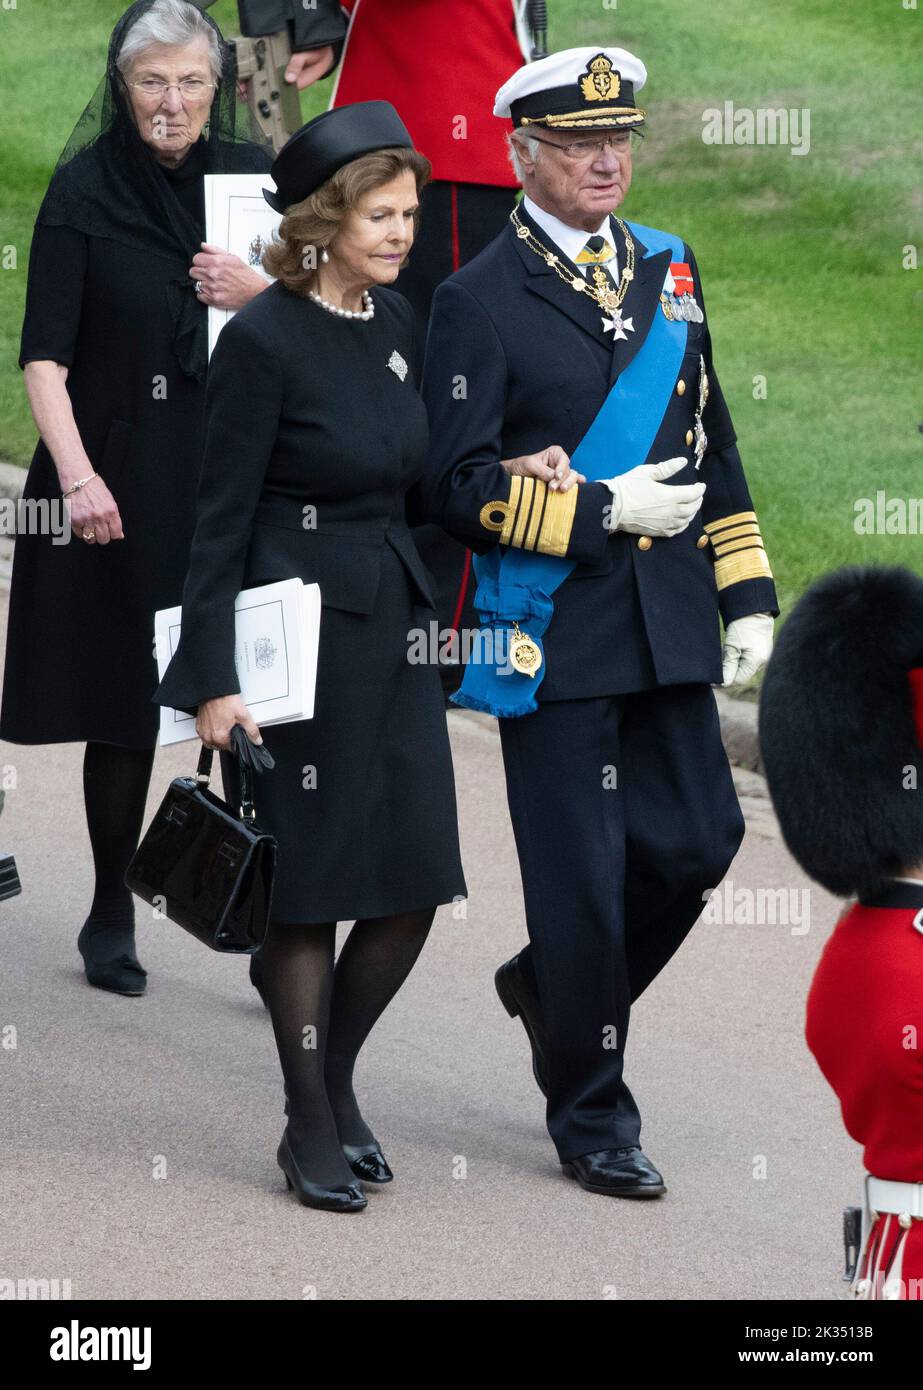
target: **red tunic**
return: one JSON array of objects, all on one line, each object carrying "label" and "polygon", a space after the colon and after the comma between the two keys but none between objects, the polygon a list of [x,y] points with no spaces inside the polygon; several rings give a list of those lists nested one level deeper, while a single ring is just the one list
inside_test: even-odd
[{"label": "red tunic", "polygon": [[[874,1177],[908,1183],[923,1183],[923,885],[893,881],[873,903],[855,905],[840,918],[821,956],[808,996],[806,1027],[808,1045],[840,1101],[845,1126],[853,1139],[864,1146],[865,1169]],[[880,1216],[859,1277],[870,1277],[877,1268],[882,1285],[903,1233],[895,1217]],[[902,1298],[923,1298],[923,1220],[913,1220],[903,1249]]]},{"label": "red tunic", "polygon": [[351,19],[331,105],[338,106],[364,100],[385,99],[396,107],[420,151],[431,160],[434,180],[515,187],[517,183],[506,153],[505,133],[512,125],[491,115],[497,89],[526,61],[515,28],[514,0],[357,0],[345,0]]}]

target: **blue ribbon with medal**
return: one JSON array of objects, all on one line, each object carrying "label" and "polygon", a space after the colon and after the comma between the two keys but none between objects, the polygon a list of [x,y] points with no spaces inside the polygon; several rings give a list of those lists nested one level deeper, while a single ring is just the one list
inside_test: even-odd
[{"label": "blue ribbon with medal", "polygon": [[[451,697],[453,703],[504,718],[518,717],[537,710],[536,691],[547,669],[541,639],[554,616],[553,594],[574,568],[574,560],[499,545],[486,555],[474,557],[474,567],[478,585],[473,602],[481,618],[481,639],[474,659],[468,659],[461,688]],[[644,343],[614,384],[571,459],[571,466],[592,482],[610,478],[645,463],[667,408],[685,351],[688,323],[656,311]],[[675,262],[682,262],[683,243],[669,234],[627,222],[628,228],[647,249],[645,259],[669,248]],[[516,669],[510,658],[512,643],[523,639],[538,648],[539,656],[533,675]]]}]

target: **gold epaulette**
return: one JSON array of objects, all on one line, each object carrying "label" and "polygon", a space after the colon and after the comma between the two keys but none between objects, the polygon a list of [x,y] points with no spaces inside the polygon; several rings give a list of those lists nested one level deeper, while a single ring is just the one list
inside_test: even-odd
[{"label": "gold epaulette", "polygon": [[488,530],[500,533],[500,543],[562,557],[567,554],[577,503],[578,485],[573,485],[565,492],[550,490],[545,482],[529,476],[512,475],[509,499],[488,502],[480,510],[480,523]]},{"label": "gold epaulette", "polygon": [[751,511],[734,514],[706,524],[704,528],[713,545],[715,557],[715,577],[719,591],[743,580],[773,577],[755,513]]}]

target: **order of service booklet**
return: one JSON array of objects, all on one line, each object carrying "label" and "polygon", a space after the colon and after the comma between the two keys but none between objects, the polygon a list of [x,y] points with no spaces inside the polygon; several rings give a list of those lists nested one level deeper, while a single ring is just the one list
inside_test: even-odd
[{"label": "order of service booklet", "polygon": [[[281,214],[273,209],[263,197],[263,188],[267,187],[274,192],[277,188],[268,173],[205,175],[206,241],[236,255],[271,283],[260,265],[263,252],[272,241],[274,233],[281,220]],[[212,352],[221,330],[234,314],[233,310],[208,306],[209,357]]]},{"label": "order of service booklet", "polygon": [[[319,585],[294,578],[240,591],[235,602],[235,660],[241,696],[257,724],[265,725],[313,718],[321,610]],[[182,608],[178,606],[155,612],[155,644],[159,679],[163,679],[165,671],[180,642]],[[195,738],[195,716],[161,706],[160,746]]]}]

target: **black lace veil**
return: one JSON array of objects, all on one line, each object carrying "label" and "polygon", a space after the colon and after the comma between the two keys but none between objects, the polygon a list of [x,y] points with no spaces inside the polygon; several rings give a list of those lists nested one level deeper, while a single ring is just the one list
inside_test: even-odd
[{"label": "black lace veil", "polygon": [[[128,92],[116,63],[129,29],[152,7],[156,0],[136,0],[119,19],[110,38],[106,71],[62,151],[37,218],[37,224],[70,226],[89,235],[109,238],[143,251],[174,259],[178,271],[168,290],[173,327],[173,349],[185,374],[203,381],[207,367],[206,310],[197,299],[187,270],[202,241],[199,228],[174,193],[167,178],[149,146],[141,138],[133,117]],[[221,71],[207,124],[183,165],[198,174],[266,171],[272,162],[273,148],[252,119],[248,106],[237,99],[234,57],[214,21],[203,10],[202,19],[217,35],[221,56]]]}]

